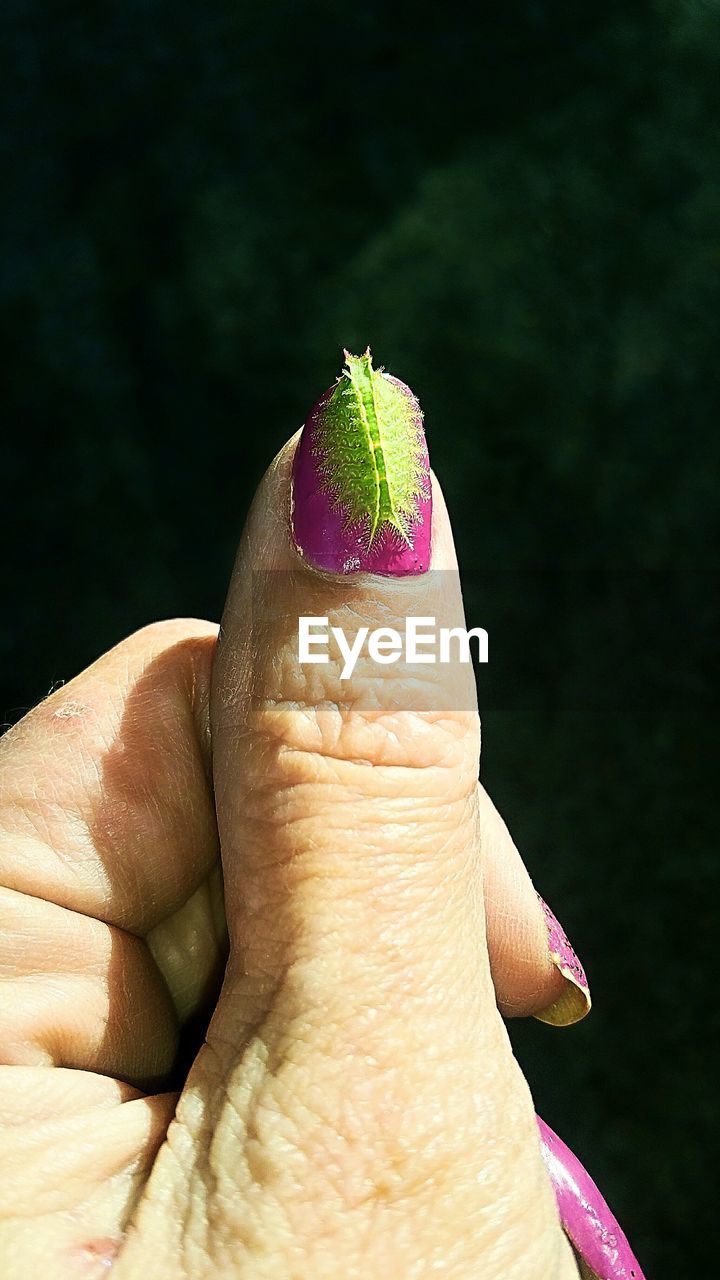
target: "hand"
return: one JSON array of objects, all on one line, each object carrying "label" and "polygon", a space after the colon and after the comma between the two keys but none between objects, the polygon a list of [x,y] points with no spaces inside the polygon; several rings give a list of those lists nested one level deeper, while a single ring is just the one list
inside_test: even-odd
[{"label": "hand", "polygon": [[[526,1012],[563,1025],[590,1008],[585,975],[555,917],[537,898],[507,832],[478,783],[479,730],[472,678],[465,663],[401,653],[400,633],[432,622],[446,639],[464,634],[462,605],[449,521],[430,471],[420,409],[408,387],[372,365],[370,351],[353,358],[268,474],[253,506],[233,578],[209,696],[214,630],[206,624],[175,623],[141,632],[31,714],[3,744],[8,788],[0,819],[8,982],[6,1062],[0,1083],[9,1138],[4,1249],[10,1265],[60,1275],[96,1274],[206,1277],[452,1275],[568,1280],[577,1275],[571,1240],[587,1275],[603,1280],[643,1280],[621,1230],[581,1165],[534,1113],[497,1011]],[[177,1024],[202,1014],[212,997],[226,949],[217,830],[226,886],[230,949],[223,986],[200,1052],[179,1096],[152,1093],[177,1057]],[[314,624],[326,625],[344,656],[312,657],[301,637]]]},{"label": "hand", "polygon": [[[0,1119],[3,1127],[1,1275],[65,1279],[102,1275],[112,1257],[117,1278],[415,1276],[559,1279],[578,1275],[541,1161],[532,1105],[498,1012],[527,1013],[556,1005],[569,988],[549,959],[543,914],[504,825],[477,783],[478,731],[475,713],[352,720],[338,709],[352,695],[323,667],[322,705],[309,701],[282,622],[288,611],[333,609],[333,584],[295,563],[283,522],[290,455],[286,449],[266,477],[255,502],[231,585],[225,633],[216,665],[212,725],[217,816],[222,844],[231,950],[223,989],[203,1047],[180,1096],[157,1092],[177,1052],[178,1023],[202,1010],[225,957],[218,840],[210,774],[210,682],[217,631],[209,624],[183,620],[153,625],[130,638],[27,715],[2,741],[1,855],[4,977]],[[258,648],[247,627],[253,568],[278,569],[273,629]],[[373,593],[353,587],[336,608],[387,622],[395,584],[373,582]],[[436,496],[436,563],[455,566],[448,520]],[[250,684],[271,698],[249,710]],[[421,593],[423,579],[411,579],[402,590]]]}]

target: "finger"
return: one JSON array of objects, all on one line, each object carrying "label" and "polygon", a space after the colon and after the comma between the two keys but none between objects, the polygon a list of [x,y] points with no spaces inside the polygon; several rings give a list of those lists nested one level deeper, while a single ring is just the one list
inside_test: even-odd
[{"label": "finger", "polygon": [[211,794],[207,784],[209,757],[207,701],[216,630],[210,623],[180,620],[156,624],[133,635],[33,709],[0,742],[3,788],[0,806],[0,884],[142,935],[186,901],[209,871],[218,853]]},{"label": "finger", "polygon": [[[476,1274],[482,1259],[486,1279],[572,1274],[542,1163],[530,1098],[513,1062],[496,1005],[487,956],[478,851],[478,722],[471,668],[376,665],[366,655],[344,679],[342,659],[315,666],[298,659],[299,617],[328,617],[351,644],[363,627],[402,629],[408,616],[432,616],[445,625],[463,625],[462,606],[451,531],[439,488],[433,486],[432,571],[403,577],[341,571],[359,566],[331,509],[314,543],[300,527],[299,503],[314,504],[304,485],[302,453],[294,464],[294,534],[305,556],[299,559],[289,532],[292,443],[270,469],[253,504],[231,584],[214,676],[212,753],[232,950],[221,1000],[121,1257],[119,1280],[148,1252],[164,1278],[179,1255],[191,1258],[194,1276],[209,1276],[217,1262],[231,1275],[252,1271],[259,1257],[266,1276],[419,1275],[437,1259],[448,1277]],[[398,538],[371,548],[370,568],[427,567],[422,537],[409,545]],[[192,1220],[163,1212],[168,1202],[192,1205]],[[347,463],[358,495],[364,482],[354,454]],[[316,455],[306,436],[304,462]],[[354,553],[368,554],[361,537]]]},{"label": "finger", "polygon": [[7,1065],[76,1067],[109,1072],[123,1078],[154,1081],[170,1070],[177,1043],[177,1024],[167,986],[142,939],[99,921],[28,895],[0,889],[0,973],[4,994],[0,1009],[0,1060]]},{"label": "finger", "polygon": [[[204,900],[202,887],[219,855],[209,772],[209,681],[217,628],[202,622],[178,621],[154,625],[126,640],[28,714],[0,743],[3,786],[0,810],[0,968],[7,996],[0,1011],[0,1053],[5,1064],[83,1067],[150,1084],[169,1071],[177,1043],[177,1015],[169,988],[182,1000],[183,1012],[200,996],[199,977],[191,990],[182,975],[191,964],[206,981],[219,958],[219,936],[208,929],[200,947],[196,917]],[[162,947],[161,922],[174,947]],[[143,939],[152,930],[153,954]],[[168,956],[168,982],[160,973]]]},{"label": "finger", "polygon": [[506,1016],[533,1016],[552,1025],[569,1025],[586,1016],[591,1006],[591,997],[583,969],[561,926],[547,906],[539,897],[505,823],[482,786],[479,786],[479,817],[488,948],[492,975],[500,1010]]},{"label": "finger", "polygon": [[92,1073],[40,1067],[0,1067],[0,1273],[4,1278],[40,1274],[48,1280],[96,1280],[105,1275],[121,1243],[120,1225],[127,1219],[169,1122],[176,1098],[170,1094],[145,1098],[123,1083]]}]

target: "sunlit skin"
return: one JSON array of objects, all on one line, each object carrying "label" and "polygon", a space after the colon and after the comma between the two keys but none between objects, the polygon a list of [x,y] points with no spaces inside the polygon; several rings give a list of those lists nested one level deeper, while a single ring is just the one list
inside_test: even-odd
[{"label": "sunlit skin", "polygon": [[[550,960],[544,914],[506,828],[477,781],[479,730],[475,713],[352,717],[333,666],[320,668],[322,686],[308,689],[282,616],[326,595],[327,579],[299,560],[287,528],[292,441],[267,472],[249,517],[232,580],[218,655],[215,625],[187,619],[155,624],[125,641],[29,713],[0,743],[3,786],[0,808],[0,962],[5,983],[0,1028],[0,1274],[60,1280],[95,1276],[251,1280],[442,1276],[457,1280],[577,1280],[578,1269],[563,1233],[541,1156],[531,1100],[499,1015],[540,1013],[562,999],[568,985]],[[208,1034],[180,1098],[161,1091],[176,1050],[179,1017],[212,1013]],[[288,569],[261,646],[247,625],[253,568]],[[433,555],[445,569],[455,565],[451,531],[438,487],[434,488]],[[388,601],[359,589],[332,607],[364,610],[367,624],[387,623]],[[230,954],[222,994],[216,994],[226,946],[218,870],[222,847]],[[422,590],[422,579],[407,579],[404,591]]]}]

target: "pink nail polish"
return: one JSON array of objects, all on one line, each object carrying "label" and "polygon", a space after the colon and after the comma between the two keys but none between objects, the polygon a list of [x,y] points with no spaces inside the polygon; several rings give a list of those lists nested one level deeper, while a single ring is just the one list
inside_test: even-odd
[{"label": "pink nail polish", "polygon": [[563,1228],[577,1253],[598,1280],[645,1280],[644,1275],[623,1231],[591,1178],[575,1156],[538,1115],[537,1120],[543,1156],[554,1189]]},{"label": "pink nail polish", "polygon": [[421,408],[410,388],[381,369],[373,369],[370,349],[358,358],[345,351],[346,365],[334,386],[328,389],[310,412],[303,429],[293,463],[291,509],[292,532],[297,549],[313,566],[337,574],[365,572],[396,576],[423,574],[430,565],[432,504],[429,462]]},{"label": "pink nail polish", "polygon": [[580,1020],[589,1012],[592,1003],[588,982],[582,965],[559,922],[550,908],[538,895],[539,901],[544,915],[547,930],[549,951],[552,962],[566,980],[566,987],[561,997],[546,1009],[534,1015],[539,1020],[554,1025],[562,1026],[569,1025]]}]

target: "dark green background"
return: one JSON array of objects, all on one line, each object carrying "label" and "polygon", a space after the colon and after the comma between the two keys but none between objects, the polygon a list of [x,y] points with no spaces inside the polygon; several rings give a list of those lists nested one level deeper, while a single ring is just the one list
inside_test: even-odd
[{"label": "dark green background", "polygon": [[138,625],[171,614],[219,615],[236,539],[262,468],[338,370],[341,346],[364,347],[415,388],[426,410],[430,449],[453,516],[471,623],[489,625],[492,652],[484,719],[484,778],[511,825],[536,881],[565,923],[591,974],[597,1008],[580,1028],[563,1033],[532,1023],[513,1034],[540,1110],[582,1156],[624,1222],[651,1280],[715,1273],[717,1066],[708,1059],[719,1029],[714,985],[718,882],[714,770],[716,610],[720,272],[720,6],[712,0],[587,5],[568,0],[466,4],[231,2],[3,3],[2,204],[3,536],[0,715],[8,721]]}]

